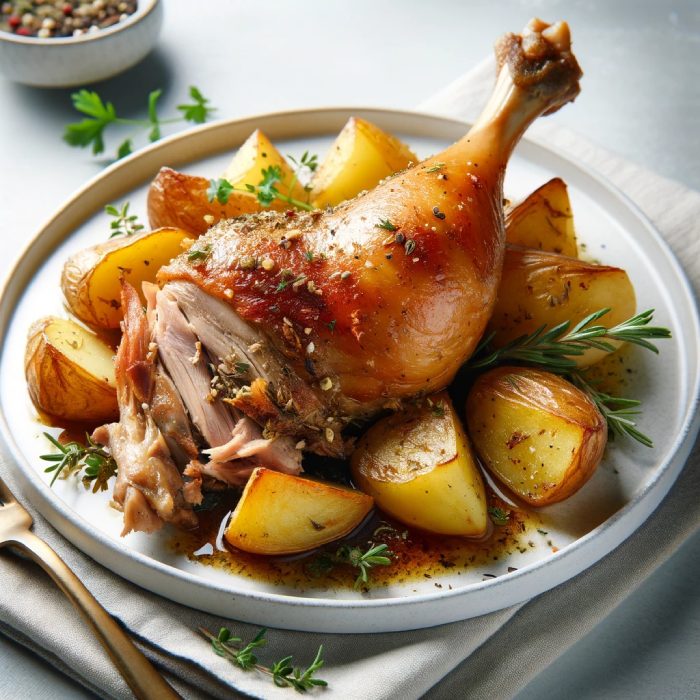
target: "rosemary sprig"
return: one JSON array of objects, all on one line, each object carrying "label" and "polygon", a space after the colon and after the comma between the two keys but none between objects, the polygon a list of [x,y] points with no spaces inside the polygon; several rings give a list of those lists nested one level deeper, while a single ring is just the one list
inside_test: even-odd
[{"label": "rosemary sprig", "polygon": [[54,473],[49,485],[53,486],[58,476],[66,477],[72,473],[84,470],[82,482],[86,489],[92,488],[93,493],[107,489],[109,479],[117,473],[117,466],[113,457],[100,445],[95,442],[86,434],[87,446],[74,441],[62,444],[48,433],[44,432],[44,436],[57,448],[58,452],[39,456],[41,460],[52,463],[44,469],[46,473]]},{"label": "rosemary sprig", "polygon": [[[166,119],[161,119],[157,113],[157,103],[162,93],[160,89],[150,92],[147,101],[147,119],[131,119],[119,117],[113,104],[102,99],[98,93],[83,89],[71,95],[74,108],[87,117],[80,121],[66,125],[63,138],[71,146],[82,147],[92,146],[92,152],[96,155],[105,151],[104,134],[111,125],[135,126],[148,129],[148,138],[152,143],[160,138],[162,125],[185,121],[197,124],[205,122],[215,110],[209,106],[209,102],[196,87],[191,86],[189,92],[192,103],[178,105],[177,108],[183,116]],[[131,153],[133,149],[132,138],[126,138],[117,149],[117,158],[121,158]]]},{"label": "rosemary sprig", "polygon": [[106,205],[105,212],[114,219],[110,223],[111,234],[110,238],[121,235],[130,236],[144,229],[144,226],[138,221],[138,216],[134,214],[130,215],[129,210],[130,203],[126,202],[119,208],[114,205]]},{"label": "rosemary sprig", "polygon": [[553,372],[566,374],[576,369],[576,361],[572,358],[583,355],[586,350],[593,348],[611,352],[616,349],[611,340],[622,341],[635,344],[657,353],[659,349],[648,339],[662,339],[672,337],[668,328],[649,326],[653,318],[654,309],[647,310],[611,328],[592,324],[610,311],[610,308],[605,308],[591,314],[583,319],[570,330],[571,321],[564,322],[550,329],[543,325],[530,335],[524,335],[495,350],[490,349],[494,334],[490,334],[481,342],[467,366],[470,369],[484,369],[508,362],[516,362],[534,365]]},{"label": "rosemary sprig", "polygon": [[258,201],[262,207],[267,208],[276,200],[285,202],[299,209],[313,211],[313,206],[307,202],[302,201],[281,192],[276,185],[282,182],[282,171],[279,166],[273,165],[261,170],[262,178],[258,185],[246,184],[244,188],[238,188],[224,178],[210,179],[210,186],[207,193],[210,202],[216,200],[221,204],[226,204],[232,192],[237,191],[256,195]]},{"label": "rosemary sprig", "polygon": [[637,429],[634,417],[640,414],[640,401],[614,396],[598,391],[578,368],[574,358],[580,356],[591,347],[613,353],[617,349],[609,340],[622,341],[634,344],[656,353],[659,349],[649,340],[671,338],[670,329],[649,325],[653,319],[654,309],[647,310],[610,328],[593,324],[608,312],[610,308],[604,308],[585,317],[569,331],[570,322],[565,322],[549,329],[544,325],[529,335],[524,335],[495,350],[490,349],[494,334],[490,334],[477,348],[472,359],[465,365],[469,369],[485,369],[501,364],[512,362],[536,366],[542,369],[563,375],[588,394],[606,419],[611,435],[631,437],[647,447],[653,447],[652,439]]},{"label": "rosemary sprig", "polygon": [[254,651],[267,643],[266,637],[267,629],[263,627],[252,640],[244,645],[242,639],[233,635],[228,628],[222,627],[216,636],[201,627],[200,632],[210,641],[213,651],[218,655],[226,659],[236,666],[246,671],[255,669],[271,677],[276,686],[293,688],[299,692],[304,692],[315,687],[327,687],[327,682],[313,675],[325,664],[322,658],[323,646],[319,646],[317,653],[312,663],[305,669],[292,666],[293,656],[289,655],[276,662],[271,666],[260,664]]},{"label": "rosemary sprig", "polygon": [[654,446],[652,439],[637,429],[634,417],[642,413],[638,409],[641,404],[639,400],[617,397],[599,391],[587,380],[582,372],[576,371],[567,375],[572,382],[587,394],[596,405],[607,422],[609,430],[612,436],[622,437],[627,436],[650,448]]}]

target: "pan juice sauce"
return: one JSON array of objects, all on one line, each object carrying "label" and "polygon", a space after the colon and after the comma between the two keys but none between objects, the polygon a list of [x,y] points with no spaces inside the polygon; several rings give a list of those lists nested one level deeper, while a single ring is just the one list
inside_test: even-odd
[{"label": "pan juice sauce", "polygon": [[272,585],[299,589],[352,589],[359,570],[347,564],[328,565],[329,558],[343,545],[358,546],[363,552],[373,545],[386,544],[391,552],[391,565],[371,567],[368,588],[410,583],[434,579],[435,589],[452,587],[440,582],[440,576],[469,574],[478,580],[495,577],[494,568],[503,569],[506,561],[511,555],[524,553],[536,546],[545,546],[557,550],[541,528],[540,515],[505,502],[487,487],[489,506],[507,514],[504,524],[495,524],[490,518],[488,534],[479,540],[460,537],[434,535],[407,527],[376,511],[351,536],[310,552],[284,557],[274,557],[250,554],[229,546],[223,535],[231,508],[230,504],[200,514],[200,527],[193,533],[179,532],[171,539],[170,546],[176,552],[202,564]]},{"label": "pan juice sauce", "polygon": [[[369,573],[369,588],[432,581],[436,589],[450,589],[452,585],[440,581],[441,577],[465,575],[469,582],[485,580],[514,572],[527,553],[536,550],[538,560],[558,551],[556,539],[548,530],[557,524],[548,517],[547,508],[537,509],[521,503],[498,487],[486,473],[488,507],[490,511],[488,532],[481,540],[435,535],[407,527],[377,510],[350,536],[313,551],[285,557],[274,557],[250,554],[228,545],[223,535],[234,502],[230,501],[209,511],[199,512],[200,526],[194,533],[178,532],[169,543],[173,551],[199,563],[272,585],[304,591],[310,589],[352,589],[359,570],[347,564],[324,565],[342,545],[359,546],[364,553],[373,545],[386,544],[391,552],[392,563],[387,566],[373,566]],[[629,384],[636,372],[634,359],[636,349],[626,346],[597,363],[587,371],[600,390],[622,396],[629,396]]]}]

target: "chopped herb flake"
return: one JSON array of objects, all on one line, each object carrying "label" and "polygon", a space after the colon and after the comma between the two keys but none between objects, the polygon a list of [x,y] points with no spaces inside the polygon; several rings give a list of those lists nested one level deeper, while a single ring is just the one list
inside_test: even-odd
[{"label": "chopped herb flake", "polygon": [[375,226],[389,231],[396,231],[398,227],[392,223],[389,219],[380,219],[379,223],[375,224]]}]

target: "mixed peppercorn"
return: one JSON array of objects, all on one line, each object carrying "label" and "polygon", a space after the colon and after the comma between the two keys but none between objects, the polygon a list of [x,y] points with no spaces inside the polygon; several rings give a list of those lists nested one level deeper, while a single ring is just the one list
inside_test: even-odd
[{"label": "mixed peppercorn", "polygon": [[13,33],[22,36],[44,38],[79,36],[109,27],[125,19],[137,10],[137,0],[74,0],[70,1],[62,0],[45,1],[39,0],[16,0],[12,2],[3,2],[1,6],[0,21],[0,30]]}]

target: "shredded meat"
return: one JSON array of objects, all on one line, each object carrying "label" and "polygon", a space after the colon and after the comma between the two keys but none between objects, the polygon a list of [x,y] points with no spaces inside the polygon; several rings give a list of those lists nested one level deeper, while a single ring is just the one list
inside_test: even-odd
[{"label": "shredded meat", "polygon": [[193,436],[188,416],[180,395],[171,379],[166,373],[163,367],[160,363],[156,366],[154,388],[150,405],[151,413],[169,448],[171,455],[177,464],[183,468],[191,460],[196,458],[198,454],[198,448]]},{"label": "shredded meat", "polygon": [[239,420],[234,429],[231,439],[228,443],[203,451],[210,457],[210,461],[220,463],[243,459],[253,459],[261,465],[289,474],[298,474],[302,471],[301,466],[301,452],[296,448],[289,438],[267,439],[262,438],[260,427],[247,416]]},{"label": "shredded meat", "polygon": [[137,293],[129,284],[122,284],[122,307],[125,311],[122,340],[117,353],[115,367],[120,418],[119,422],[97,428],[93,438],[108,447],[118,466],[117,480],[114,491],[114,501],[122,507],[124,514],[123,536],[132,531],[152,532],[167,522],[186,528],[196,527],[197,518],[183,494],[183,479],[171,457],[165,440],[157,426],[149,406],[154,380],[153,354],[149,349],[151,345],[151,332]]},{"label": "shredded meat", "polygon": [[179,393],[193,423],[210,446],[216,446],[226,443],[230,439],[235,423],[234,418],[222,402],[210,400],[211,377],[205,356],[198,349],[199,340],[180,309],[175,296],[170,290],[165,289],[157,292],[156,303],[155,337],[160,356]]}]

